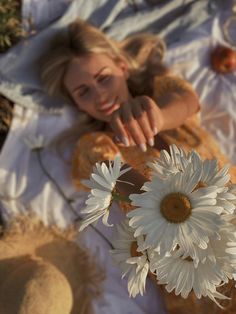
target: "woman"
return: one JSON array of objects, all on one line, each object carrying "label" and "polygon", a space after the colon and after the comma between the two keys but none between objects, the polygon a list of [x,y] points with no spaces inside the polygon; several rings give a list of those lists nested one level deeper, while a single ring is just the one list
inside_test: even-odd
[{"label": "woman", "polygon": [[[145,166],[146,161],[159,155],[159,150],[164,147],[168,149],[168,144],[174,142],[185,148],[195,148],[204,158],[218,157],[223,164],[226,159],[220,152],[216,144],[208,134],[201,129],[195,120],[187,120],[200,109],[198,97],[190,85],[182,79],[171,74],[162,63],[165,46],[162,41],[153,35],[139,35],[131,37],[119,43],[106,37],[103,33],[86,22],[78,19],[70,25],[66,31],[53,43],[52,48],[43,60],[41,71],[42,79],[50,95],[60,95],[64,97],[76,106],[80,112],[77,130],[72,130],[76,135],[78,141],[73,158],[72,166],[73,178],[77,187],[81,188],[81,180],[90,176],[94,164],[98,161],[112,159],[119,152],[127,163],[131,164],[135,170],[129,171],[124,179],[135,183],[135,186],[119,183],[118,189],[127,194],[139,191],[143,183],[150,174]],[[183,302],[180,307],[173,309],[173,313],[183,313]],[[200,139],[205,136],[205,143]],[[182,129],[178,127],[184,124]]]},{"label": "woman", "polygon": [[[121,150],[126,154],[125,159],[135,168],[135,158],[130,159],[131,152],[138,155],[143,152],[150,151],[150,147],[169,149],[167,144],[174,143],[188,149],[196,148],[203,158],[219,157],[220,162],[225,163],[226,159],[221,153],[213,139],[203,130],[196,121],[189,120],[200,108],[198,97],[192,87],[184,80],[170,73],[162,62],[165,48],[164,44],[158,37],[148,34],[144,34],[133,36],[121,42],[117,42],[107,37],[101,31],[84,21],[77,19],[64,32],[59,34],[53,43],[51,48],[41,61],[41,77],[48,92],[52,95],[60,95],[64,97],[77,107],[80,113],[76,126],[71,131],[78,140],[83,134],[89,134],[93,131],[112,131],[112,137],[117,146],[107,139],[107,145],[111,146],[114,154]],[[73,176],[80,188],[80,179],[89,176],[92,166],[87,168],[75,162],[77,170]],[[90,158],[83,151],[85,163],[92,159],[91,163],[106,159],[105,156],[95,156],[91,159],[91,152],[87,152]],[[83,137],[84,142],[92,141],[95,135],[91,137]],[[138,147],[139,152],[135,149],[123,149],[132,146]],[[82,152],[81,146],[83,141],[81,138],[79,147]],[[77,161],[78,157],[77,150],[75,154]],[[88,170],[82,169],[78,170],[79,166]],[[184,127],[177,128],[185,123]]]},{"label": "woman", "polygon": [[[90,117],[103,123],[99,127],[111,127],[119,140],[126,146],[137,144],[144,152],[147,144],[153,147],[154,141],[154,136],[161,131],[171,129],[179,126],[190,116],[199,110],[199,101],[195,93],[186,82],[169,74],[162,63],[164,44],[157,37],[150,35],[139,35],[119,43],[114,42],[97,29],[84,21],[78,20],[71,24],[66,32],[54,45],[52,49],[45,57],[42,66],[42,79],[50,94],[60,94],[70,99],[78,108],[82,112]],[[154,82],[157,78],[159,84],[164,85],[160,78],[169,82],[168,95],[164,92],[155,97]]]}]

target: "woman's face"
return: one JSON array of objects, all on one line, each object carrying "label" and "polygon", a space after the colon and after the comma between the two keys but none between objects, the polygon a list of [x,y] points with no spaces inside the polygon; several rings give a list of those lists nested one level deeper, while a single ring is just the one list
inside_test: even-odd
[{"label": "woman's face", "polygon": [[64,84],[67,90],[75,102],[79,109],[87,113],[94,118],[102,121],[109,122],[112,113],[120,107],[124,102],[128,100],[130,96],[126,81],[128,77],[127,65],[123,62],[116,63],[108,56],[104,54],[93,54],[88,56],[75,58],[70,63],[64,78]]}]

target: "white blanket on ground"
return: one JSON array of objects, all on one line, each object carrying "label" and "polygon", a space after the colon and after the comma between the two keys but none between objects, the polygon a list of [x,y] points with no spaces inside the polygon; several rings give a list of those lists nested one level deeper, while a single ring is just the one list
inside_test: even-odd
[{"label": "white blanket on ground", "polygon": [[236,164],[236,93],[235,89],[236,83],[236,71],[224,75],[218,74],[211,69],[210,60],[210,56],[214,48],[218,45],[231,46],[224,39],[222,28],[224,23],[229,16],[227,12],[224,14],[220,14],[213,19],[209,21],[195,31],[190,33],[183,37],[182,41],[177,43],[170,48],[167,54],[167,62],[172,65],[174,70],[180,74],[193,84],[200,98],[202,110],[201,111],[201,123],[216,139],[224,152],[233,164]]},{"label": "white blanket on ground", "polygon": [[[28,149],[23,139],[28,135],[42,134],[47,142],[62,130],[70,126],[74,119],[74,113],[72,108],[64,107],[58,112],[43,112],[30,105],[34,102],[42,102],[44,96],[37,92],[38,82],[34,72],[30,67],[35,56],[29,53],[32,44],[36,55],[43,37],[46,42],[58,27],[56,22],[51,29],[50,36],[43,30],[34,41],[34,46],[30,41],[28,45],[28,50],[24,50],[26,43],[20,47],[22,51],[22,62],[13,63],[16,56],[14,50],[4,61],[4,66],[7,70],[9,80],[2,82],[0,90],[20,104],[15,106],[11,128],[0,156],[0,185],[1,207],[6,218],[10,215],[31,209],[41,217],[45,224],[57,223],[60,227],[64,227],[71,223],[74,218],[73,214],[69,209],[53,185],[44,174],[34,153]],[[223,76],[215,74],[209,67],[209,53],[216,44],[224,42],[221,31],[221,19],[225,16],[216,16],[216,17],[187,35],[169,49],[166,60],[169,64],[175,64],[174,69],[194,84],[200,96],[202,103],[202,123],[219,141],[232,162],[236,163],[236,113],[235,109],[236,101],[236,95],[233,91],[236,81],[236,73],[228,74]],[[138,297],[133,300],[128,297],[125,280],[121,280],[119,270],[113,266],[109,256],[107,243],[89,228],[84,233],[84,241],[94,255],[98,256],[107,273],[107,278],[104,284],[104,299],[98,301],[95,305],[98,313],[108,314],[113,313],[121,314],[136,313],[156,313],[158,308],[162,308],[154,284],[148,281],[147,292],[144,297]],[[44,165],[63,190],[67,197],[74,199],[73,207],[79,212],[84,203],[87,193],[75,191],[71,183],[69,166],[64,162],[49,148],[45,148],[42,153],[42,158]],[[21,87],[11,82],[11,75],[21,74],[25,65],[30,74],[25,77],[23,93]],[[121,10],[122,1],[111,1],[113,8],[113,16],[110,15],[104,23],[106,26]],[[113,222],[118,222],[123,217],[118,208],[115,204],[111,210]],[[109,237],[111,230],[103,227],[99,222],[97,226],[102,233]],[[83,6],[83,17],[87,18],[86,12],[91,11]],[[70,6],[70,19],[73,14],[75,7]],[[98,6],[107,1],[93,1]],[[76,0],[73,4],[78,9],[80,2]],[[59,23],[67,23],[66,16]],[[14,84],[14,89],[10,88],[10,83]],[[120,25],[117,21],[117,30]],[[47,97],[46,102],[51,101]],[[160,310],[160,314],[165,312]]]}]

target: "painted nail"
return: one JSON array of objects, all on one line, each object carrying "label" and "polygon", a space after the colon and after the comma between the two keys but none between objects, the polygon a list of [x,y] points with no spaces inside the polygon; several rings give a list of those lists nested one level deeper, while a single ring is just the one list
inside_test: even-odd
[{"label": "painted nail", "polygon": [[158,132],[157,127],[154,127],[153,130],[154,135],[156,135]]},{"label": "painted nail", "polygon": [[121,141],[119,137],[117,136],[114,137],[115,142],[120,143]]},{"label": "painted nail", "polygon": [[148,143],[150,146],[154,146],[154,140],[155,139],[151,138],[149,140],[148,138]]},{"label": "painted nail", "polygon": [[129,141],[127,137],[122,137],[122,141],[125,146],[129,146]]},{"label": "painted nail", "polygon": [[140,143],[142,144],[139,144],[140,149],[144,152],[148,151],[147,150],[146,144],[144,143]]}]

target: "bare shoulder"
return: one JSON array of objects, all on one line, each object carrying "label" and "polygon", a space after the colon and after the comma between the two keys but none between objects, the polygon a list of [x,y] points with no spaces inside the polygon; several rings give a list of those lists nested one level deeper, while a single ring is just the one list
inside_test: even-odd
[{"label": "bare shoulder", "polygon": [[159,76],[155,76],[154,80],[154,84],[155,90],[159,91],[166,91],[173,92],[182,93],[186,91],[194,91],[194,89],[190,83],[185,79],[170,72],[166,72],[168,73],[165,75]]},{"label": "bare shoulder", "polygon": [[153,95],[153,99],[157,102],[160,107],[163,107],[168,103],[174,98],[181,96],[181,97],[187,93],[191,95],[197,96],[195,91],[191,84],[188,81],[181,77],[171,73],[172,72],[169,72],[165,75],[159,76],[155,76],[154,81]]}]

